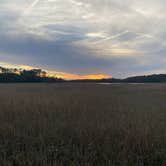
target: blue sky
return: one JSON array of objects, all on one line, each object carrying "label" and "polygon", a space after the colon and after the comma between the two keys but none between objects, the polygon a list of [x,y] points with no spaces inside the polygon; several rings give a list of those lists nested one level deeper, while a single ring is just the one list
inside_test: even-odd
[{"label": "blue sky", "polygon": [[0,0],[0,19],[1,23],[0,30],[0,63],[25,65],[44,68],[60,72],[71,73],[83,75],[96,74],[101,74],[110,75],[114,77],[125,77],[133,75],[156,73],[166,73],[166,13],[166,1],[161,0],[88,0],[11,0]]}]

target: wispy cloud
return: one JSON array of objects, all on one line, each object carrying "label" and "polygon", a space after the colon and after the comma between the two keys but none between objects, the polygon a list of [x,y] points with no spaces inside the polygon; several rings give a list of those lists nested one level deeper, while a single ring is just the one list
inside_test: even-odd
[{"label": "wispy cloud", "polygon": [[39,0],[35,0],[27,7],[26,7],[23,14],[25,15],[31,13],[29,12],[33,12],[31,10],[41,1]]},{"label": "wispy cloud", "polygon": [[166,60],[165,54],[166,48],[166,37],[165,33],[166,26],[165,22],[166,16],[166,2],[162,0],[155,1],[155,0],[138,1],[134,0],[106,0],[102,1],[96,0],[91,1],[87,0],[11,0],[2,0],[0,3],[0,19],[1,23],[0,32],[0,57],[2,61],[24,64],[36,64],[42,67],[50,68],[52,70],[68,71],[72,73],[85,74],[90,74],[95,72],[99,73],[103,72],[107,75],[117,76],[134,74],[153,71],[162,71],[166,70],[164,63]]}]

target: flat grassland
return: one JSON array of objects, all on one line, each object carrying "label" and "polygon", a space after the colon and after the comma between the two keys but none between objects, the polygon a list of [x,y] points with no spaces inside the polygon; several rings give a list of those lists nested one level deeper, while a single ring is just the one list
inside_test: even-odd
[{"label": "flat grassland", "polygon": [[144,84],[136,85],[122,84],[110,85],[88,84],[0,84],[0,166],[166,166],[166,84]]}]

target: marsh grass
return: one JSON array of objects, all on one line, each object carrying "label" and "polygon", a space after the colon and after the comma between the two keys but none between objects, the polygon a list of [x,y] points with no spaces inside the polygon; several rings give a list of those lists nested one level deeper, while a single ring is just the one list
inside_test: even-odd
[{"label": "marsh grass", "polygon": [[162,84],[130,85],[119,85],[70,84],[0,84],[0,165],[3,166],[131,166],[166,166],[166,85]]}]

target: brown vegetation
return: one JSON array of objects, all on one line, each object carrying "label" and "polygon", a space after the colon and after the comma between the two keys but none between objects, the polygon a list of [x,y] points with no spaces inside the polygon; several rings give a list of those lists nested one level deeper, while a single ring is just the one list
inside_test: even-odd
[{"label": "brown vegetation", "polygon": [[166,165],[166,85],[162,84],[130,85],[123,85],[67,84],[0,84],[0,165],[3,166],[116,166],[120,165],[125,166],[153,166]]}]

